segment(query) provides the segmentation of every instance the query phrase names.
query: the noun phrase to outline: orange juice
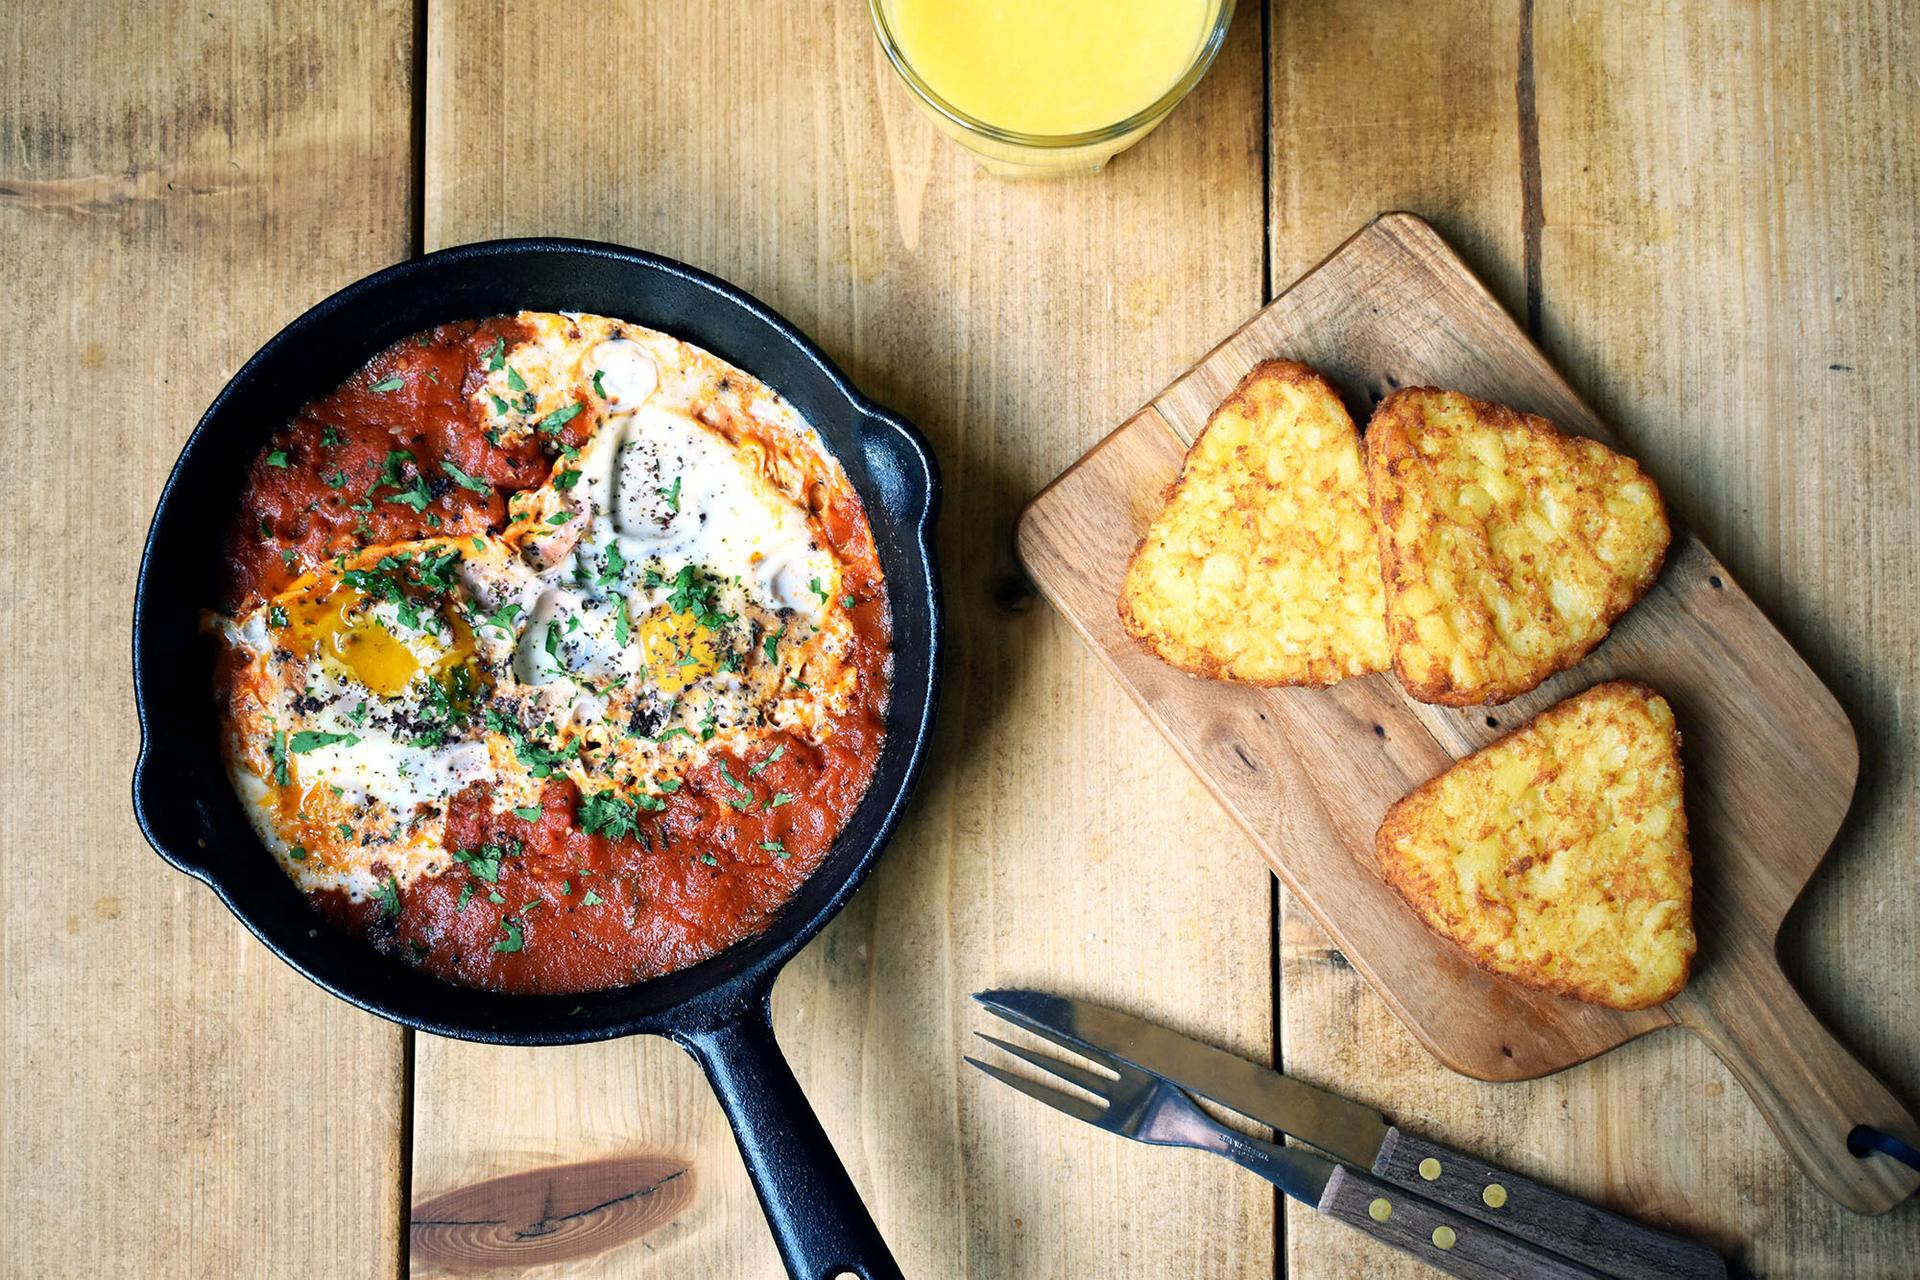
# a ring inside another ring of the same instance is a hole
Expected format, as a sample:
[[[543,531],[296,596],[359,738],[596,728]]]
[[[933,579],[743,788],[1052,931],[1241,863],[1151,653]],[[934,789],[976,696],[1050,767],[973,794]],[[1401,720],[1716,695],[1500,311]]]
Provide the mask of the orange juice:
[[[1195,62],[1219,14],[1221,0],[879,0],[901,53],[932,92],[974,120],[1014,133],[1051,136],[1079,134],[1111,127],[1151,107],[1179,82]]]

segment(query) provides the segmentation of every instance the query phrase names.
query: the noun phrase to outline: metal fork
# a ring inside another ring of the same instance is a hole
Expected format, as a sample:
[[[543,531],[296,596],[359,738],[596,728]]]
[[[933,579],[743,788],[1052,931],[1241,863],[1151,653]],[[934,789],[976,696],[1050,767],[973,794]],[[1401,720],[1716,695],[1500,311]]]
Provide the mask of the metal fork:
[[[1054,1041],[1114,1073],[1110,1076],[983,1033],[975,1033],[1003,1051],[1092,1095],[1091,1099],[1038,1082],[967,1055],[965,1061],[999,1081],[1078,1120],[1123,1137],[1154,1145],[1186,1147],[1217,1154],[1267,1179],[1290,1196],[1450,1274],[1472,1280],[1504,1280],[1511,1277],[1593,1280],[1596,1272],[1310,1152],[1249,1137],[1214,1120],[1181,1089],[1126,1062],[1083,1045]]]

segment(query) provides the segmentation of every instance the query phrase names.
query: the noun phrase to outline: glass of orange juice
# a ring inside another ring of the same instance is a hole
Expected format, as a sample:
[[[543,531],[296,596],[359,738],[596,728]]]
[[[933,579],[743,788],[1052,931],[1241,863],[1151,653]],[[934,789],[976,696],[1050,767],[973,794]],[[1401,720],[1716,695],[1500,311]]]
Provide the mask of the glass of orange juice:
[[[1092,172],[1152,130],[1205,74],[1223,43],[1233,12],[1234,0],[869,0],[876,32],[885,53],[920,105],[942,129],[980,156],[986,169],[1004,177]]]

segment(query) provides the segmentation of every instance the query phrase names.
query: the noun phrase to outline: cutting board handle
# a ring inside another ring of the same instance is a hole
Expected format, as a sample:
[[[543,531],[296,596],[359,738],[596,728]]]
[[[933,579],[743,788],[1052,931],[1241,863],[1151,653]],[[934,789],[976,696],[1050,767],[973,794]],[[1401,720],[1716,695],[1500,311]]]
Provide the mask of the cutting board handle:
[[[1704,1038],[1747,1091],[1787,1151],[1823,1192],[1854,1213],[1875,1214],[1887,1211],[1920,1188],[1920,1173],[1882,1155],[1853,1156],[1846,1139],[1856,1125],[1869,1124],[1913,1143],[1920,1139],[1920,1123],[1818,1020],[1769,953],[1738,965],[1719,965],[1701,974],[1668,1006],[1678,1022]]]

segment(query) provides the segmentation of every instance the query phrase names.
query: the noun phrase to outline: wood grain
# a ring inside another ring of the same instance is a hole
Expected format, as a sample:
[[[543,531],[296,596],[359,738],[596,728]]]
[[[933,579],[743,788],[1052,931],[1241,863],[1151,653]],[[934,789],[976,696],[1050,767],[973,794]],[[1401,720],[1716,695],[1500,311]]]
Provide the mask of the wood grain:
[[[1444,1206],[1408,1194],[1346,1166],[1335,1165],[1320,1202],[1320,1212],[1354,1232],[1376,1239],[1443,1273],[1469,1280],[1507,1280],[1514,1276],[1530,1280],[1594,1280],[1599,1273],[1548,1250],[1541,1249],[1487,1227]]]
[[[769,2],[744,22],[724,6],[676,3],[591,12],[466,0],[429,7],[426,225],[430,245],[519,232],[596,236],[667,253],[736,281],[810,332],[866,391],[917,421],[935,442],[947,487],[941,533],[953,646],[934,756],[911,816],[867,888],[779,984],[775,1021],[795,1068],[908,1275],[1270,1275],[1272,1189],[1218,1162],[1177,1159],[1074,1125],[959,1065],[980,1017],[964,997],[991,984],[1035,984],[1125,1003],[1261,1058],[1270,1052],[1268,881],[1219,813],[1048,610],[1030,609],[1009,549],[1018,504],[1083,449],[1095,427],[1137,404],[1261,299],[1260,14],[1244,14],[1209,79],[1160,131],[1093,179],[1021,185],[991,180],[916,112],[873,43],[863,5]],[[415,1203],[499,1174],[628,1150],[676,1152],[700,1177],[689,1207],[644,1239],[565,1266],[564,1274],[773,1276],[778,1265],[718,1112],[689,1062],[671,1045],[634,1041],[564,1051],[502,1052],[422,1039],[417,1053]],[[560,91],[586,66],[645,68],[605,96]],[[1153,1189],[1127,1213],[1115,1213],[1116,1188]]]
[[[199,413],[243,359],[305,305],[408,251],[411,8],[406,4],[211,5],[17,4],[0,9],[0,277],[13,319],[0,362],[16,406],[0,422],[9,464],[0,501],[0,591],[9,635],[0,720],[0,982],[0,1271],[20,1276],[392,1275],[399,1261],[402,1034],[312,988],[255,942],[205,887],[170,870],[140,839],[126,797],[137,742],[127,653],[134,571],[157,490]]]
[[[1378,400],[1393,386],[1441,385],[1496,399],[1605,439],[1605,430],[1424,222],[1398,214],[1376,220],[1215,350],[1036,499],[1021,522],[1020,554],[1036,580],[1259,844],[1263,853],[1422,1041],[1448,1066],[1487,1079],[1525,1078],[1571,1065],[1672,1018],[1706,1036],[1760,1105],[1781,1141],[1824,1192],[1857,1212],[1882,1212],[1912,1192],[1920,1175],[1847,1155],[1844,1138],[1856,1123],[1920,1134],[1910,1113],[1809,1016],[1773,960],[1778,926],[1837,832],[1852,793],[1857,758],[1851,728],[1830,695],[1700,543],[1681,528],[1661,579],[1589,660],[1503,707],[1457,710],[1419,705],[1384,677],[1346,682],[1330,690],[1260,691],[1184,678],[1145,654],[1121,632],[1112,603],[1130,550],[1178,466],[1180,450],[1249,367],[1276,354],[1307,360],[1348,390]],[[1689,812],[1694,820],[1695,908],[1705,946],[1691,986],[1665,1009],[1624,1016],[1521,990],[1473,969],[1393,902],[1372,864],[1372,832],[1385,808],[1418,782],[1579,688],[1620,676],[1646,679],[1674,700],[1689,748]]]
[[[1920,701],[1920,453],[1920,369],[1911,357],[1920,333],[1920,129],[1913,111],[1913,68],[1920,63],[1920,16],[1910,4],[1851,5],[1843,20],[1817,3],[1760,3],[1721,15],[1538,4],[1534,37],[1540,136],[1542,325],[1548,349],[1668,486],[1674,505],[1714,546],[1837,693],[1859,730],[1864,769],[1846,829],[1781,937],[1785,970],[1822,1016],[1910,1104],[1920,1097],[1920,1027],[1914,958],[1920,954]],[[1920,1249],[1920,1203],[1868,1221],[1843,1214],[1804,1183],[1751,1112],[1703,1093],[1723,1077],[1696,1044],[1674,1046],[1694,1085],[1657,1103],[1662,1129],[1692,1135],[1632,1176],[1654,1197],[1692,1199],[1746,1245],[1748,1265],[1761,1274],[1864,1276],[1906,1273]],[[1654,1077],[1614,1085],[1621,1115],[1659,1089]]]
[[[1001,977],[1105,996],[1257,1056],[1267,1050],[1264,880],[1210,800],[1047,610],[1027,610],[1005,539],[1016,505],[1259,303],[1262,234],[1274,284],[1292,280],[1378,209],[1415,208],[1434,220],[1516,314],[1536,318],[1550,352],[1839,695],[1868,749],[1849,825],[1782,935],[1787,973],[1900,1093],[1916,1097],[1913,956],[1920,951],[1920,691],[1920,368],[1914,364],[1920,156],[1911,104],[1920,25],[1910,1],[1627,7],[1556,1],[1269,5],[1266,228],[1261,225],[1260,14],[1244,12],[1225,60],[1164,130],[1099,178],[1056,186],[989,183],[915,115],[878,60],[858,4],[763,2],[742,22],[676,2],[585,13],[518,0],[241,7],[89,0],[0,11],[0,268],[24,338],[0,357],[18,390],[0,555],[11,646],[0,698],[0,816],[1,1257],[23,1274],[381,1274],[398,1248],[401,1039],[284,973],[209,897],[144,850],[123,803],[133,750],[124,617],[150,501],[192,419],[231,369],[307,301],[408,250],[414,22],[429,25],[427,224],[448,241],[514,231],[592,233],[666,249],[742,281],[813,331],[862,383],[930,428],[949,467],[946,557],[959,635],[937,776],[875,883],[782,983],[779,1022],[834,1135],[927,1274],[1248,1274],[1266,1268],[1269,1204],[1228,1169],[1074,1132],[954,1075],[966,990]],[[1696,1037],[1654,1035],[1539,1082],[1481,1085],[1438,1067],[1288,893],[1280,893],[1278,1022],[1288,1069],[1389,1109],[1411,1127],[1650,1220],[1702,1233],[1764,1275],[1901,1275],[1920,1246],[1920,1209],[1858,1220],[1814,1192]],[[550,1265],[548,1274],[771,1273],[773,1253],[704,1087],[669,1048],[479,1055],[425,1075],[421,1194],[589,1182],[632,1161],[695,1159],[698,1203],[640,1236]],[[1393,1277],[1431,1273],[1296,1205],[1283,1229],[1289,1275]]]
[[[1856,806],[1835,850],[1782,934],[1794,979],[1870,1064],[1913,1100],[1915,763],[1916,503],[1912,362],[1880,358],[1870,379],[1826,367],[1914,345],[1913,300],[1890,283],[1912,273],[1917,137],[1897,69],[1914,65],[1914,6],[1880,2],[1812,27],[1812,6],[1748,4],[1727,22],[1663,5],[1620,14],[1586,3],[1456,7],[1272,5],[1273,276],[1289,281],[1378,208],[1413,208],[1431,217],[1516,315],[1544,308],[1547,350],[1665,484],[1680,513],[1702,531],[1840,696],[1868,748]],[[1703,1234],[1763,1274],[1877,1276],[1902,1273],[1920,1241],[1915,1204],[1867,1221],[1845,1213],[1808,1185],[1702,1040],[1651,1036],[1567,1072],[1524,1084],[1483,1086],[1440,1069],[1296,902],[1281,896],[1282,1037],[1287,1068],[1393,1110],[1405,1123],[1652,1222]],[[1287,1273],[1305,1277],[1415,1277],[1428,1272],[1291,1205],[1285,1227]],[[1841,321],[1819,330],[1851,348],[1810,362],[1785,400],[1772,373],[1809,315]],[[1819,411],[1844,386],[1854,428],[1837,449]],[[1852,301],[1821,300],[1838,281]]]

